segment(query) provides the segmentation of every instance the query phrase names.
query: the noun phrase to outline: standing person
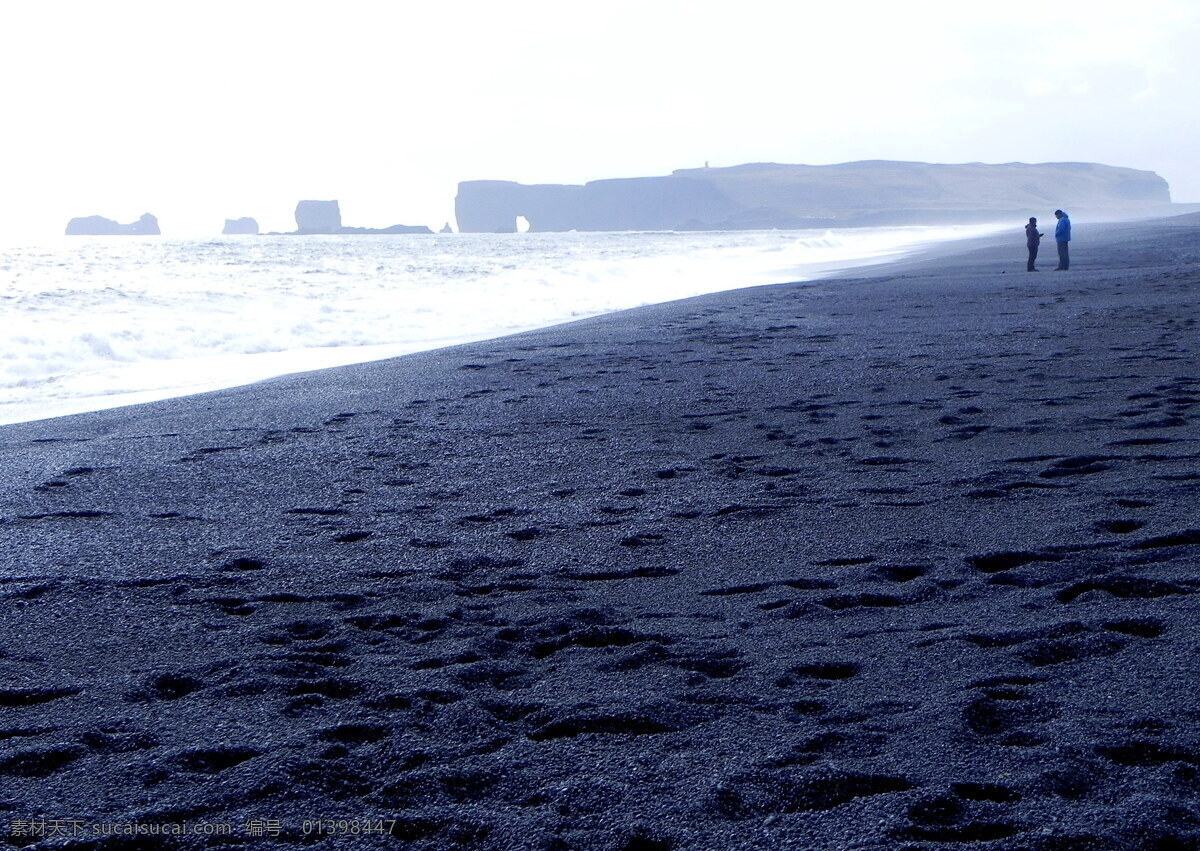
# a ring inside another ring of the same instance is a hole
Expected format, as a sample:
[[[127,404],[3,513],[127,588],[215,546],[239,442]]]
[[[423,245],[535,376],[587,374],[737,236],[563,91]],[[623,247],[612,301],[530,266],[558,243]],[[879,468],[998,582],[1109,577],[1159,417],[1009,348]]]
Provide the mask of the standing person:
[[[1041,237],[1044,235],[1037,230],[1037,218],[1031,217],[1025,228],[1027,239],[1028,254],[1027,271],[1031,272],[1038,271],[1035,267],[1035,261],[1037,256]]]
[[[1068,248],[1071,237],[1071,226],[1070,219],[1064,211],[1060,209],[1054,212],[1057,220],[1055,231],[1055,238],[1060,262],[1056,270],[1069,270],[1069,252]]]

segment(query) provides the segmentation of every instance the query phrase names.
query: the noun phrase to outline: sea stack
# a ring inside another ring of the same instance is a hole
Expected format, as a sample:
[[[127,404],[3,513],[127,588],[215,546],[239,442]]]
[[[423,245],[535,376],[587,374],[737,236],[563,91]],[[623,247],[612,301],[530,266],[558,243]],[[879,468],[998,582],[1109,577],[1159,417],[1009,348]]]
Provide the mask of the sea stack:
[[[256,220],[250,217],[243,217],[236,219],[226,219],[222,233],[224,235],[255,235],[259,234],[259,226]]]
[[[297,228],[291,235],[333,234],[344,235],[432,234],[430,227],[398,224],[383,228],[373,228],[350,226],[343,226],[338,201],[301,200],[297,205],[295,213]]]
[[[161,235],[157,218],[151,214],[145,213],[136,222],[125,224],[96,215],[92,216],[72,218],[68,223],[65,231],[66,235]]]
[[[300,200],[297,205],[295,213],[298,234],[331,234],[340,231],[342,223],[338,200]]]

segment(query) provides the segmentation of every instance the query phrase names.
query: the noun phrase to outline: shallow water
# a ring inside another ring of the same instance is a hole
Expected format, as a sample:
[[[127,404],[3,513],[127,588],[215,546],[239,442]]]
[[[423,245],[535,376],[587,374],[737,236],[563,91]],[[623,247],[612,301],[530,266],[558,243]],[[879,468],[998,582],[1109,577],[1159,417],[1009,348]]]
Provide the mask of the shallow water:
[[[671,233],[464,234],[381,236],[231,237],[200,240],[153,237],[66,238],[38,246],[0,248],[0,423],[18,422],[181,395],[253,382],[277,375],[387,357],[526,330],[631,307],[753,285],[813,279],[840,269],[889,260],[928,244],[994,232],[995,226]]]

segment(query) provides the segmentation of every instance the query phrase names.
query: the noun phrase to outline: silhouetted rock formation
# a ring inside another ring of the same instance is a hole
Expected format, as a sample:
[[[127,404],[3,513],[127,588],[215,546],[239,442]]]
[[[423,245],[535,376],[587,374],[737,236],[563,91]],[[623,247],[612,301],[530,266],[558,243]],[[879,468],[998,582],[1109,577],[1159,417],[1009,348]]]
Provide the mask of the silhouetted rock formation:
[[[293,235],[322,234],[353,235],[362,234],[387,235],[400,234],[433,234],[432,230],[426,226],[414,226],[398,224],[383,228],[371,228],[342,226],[338,200],[327,201],[303,200],[298,203],[295,213],[297,228]]]
[[[256,220],[250,217],[243,217],[236,219],[226,219],[222,233],[224,235],[255,235],[259,234],[259,226]]]
[[[449,222],[446,222],[443,227],[438,233],[447,234],[455,232]]]
[[[981,222],[1062,206],[1074,213],[1122,213],[1151,210],[1171,204],[1167,183],[1153,172],[1086,163],[942,165],[910,162],[866,161],[825,166],[761,163],[730,167],[677,170],[671,176],[601,180],[581,185],[533,185],[487,180],[461,182],[455,199],[459,232],[514,232],[517,216],[528,219],[531,231],[676,230],[720,230]]]
[[[297,204],[295,215],[298,234],[329,234],[337,232],[341,226],[341,216],[338,201],[302,200]]]
[[[341,234],[381,234],[385,235],[398,234],[433,234],[432,230],[426,226],[413,226],[398,224],[383,228],[341,227],[334,233]]]
[[[126,225],[97,215],[93,216],[72,218],[67,224],[65,235],[160,235],[161,233],[156,217],[146,212],[137,221]]]

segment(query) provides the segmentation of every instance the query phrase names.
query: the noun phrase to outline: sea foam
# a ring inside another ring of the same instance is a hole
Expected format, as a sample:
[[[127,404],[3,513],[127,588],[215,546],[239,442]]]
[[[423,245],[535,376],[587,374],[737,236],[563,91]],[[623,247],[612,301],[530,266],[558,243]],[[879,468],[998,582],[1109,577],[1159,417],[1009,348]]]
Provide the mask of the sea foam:
[[[9,280],[0,302],[0,424],[136,403],[248,383],[283,374],[388,357],[497,336],[631,307],[746,286],[815,279],[835,270],[887,260],[924,244],[989,233],[996,227],[972,227],[670,233],[465,234],[384,236],[234,237],[203,240],[160,238],[71,238],[49,245],[0,249],[0,272]]]

